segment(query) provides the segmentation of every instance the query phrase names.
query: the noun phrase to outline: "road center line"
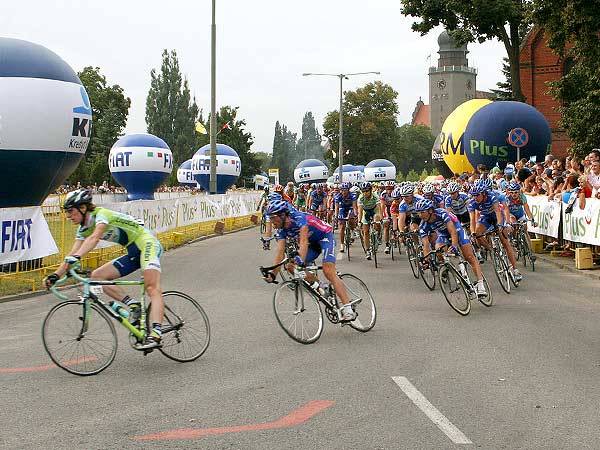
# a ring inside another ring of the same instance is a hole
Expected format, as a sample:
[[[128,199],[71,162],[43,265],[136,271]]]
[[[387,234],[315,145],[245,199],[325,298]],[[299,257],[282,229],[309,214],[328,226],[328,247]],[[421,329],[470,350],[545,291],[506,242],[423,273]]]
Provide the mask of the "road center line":
[[[456,444],[472,444],[472,442],[437,409],[426,398],[407,378],[400,376],[392,377],[393,381],[398,385],[407,396],[428,418]]]

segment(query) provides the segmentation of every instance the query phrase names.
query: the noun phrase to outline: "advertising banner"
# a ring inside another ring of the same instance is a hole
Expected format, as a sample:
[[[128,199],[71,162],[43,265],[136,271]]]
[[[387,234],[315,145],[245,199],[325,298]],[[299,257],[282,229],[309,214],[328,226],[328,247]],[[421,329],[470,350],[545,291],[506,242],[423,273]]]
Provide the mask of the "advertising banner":
[[[545,196],[526,196],[532,214],[538,226],[534,228],[531,222],[528,222],[528,231],[534,233],[558,238],[560,221],[561,219],[561,200],[550,200]]]
[[[594,245],[600,245],[600,200],[588,198],[584,210],[579,208],[578,202],[576,202],[571,213],[566,213],[564,207],[562,212],[563,228],[563,238],[569,241],[589,244]]]
[[[58,249],[43,215],[41,207],[12,208],[6,208],[0,209],[0,264],[4,264],[35,259],[58,253]]]

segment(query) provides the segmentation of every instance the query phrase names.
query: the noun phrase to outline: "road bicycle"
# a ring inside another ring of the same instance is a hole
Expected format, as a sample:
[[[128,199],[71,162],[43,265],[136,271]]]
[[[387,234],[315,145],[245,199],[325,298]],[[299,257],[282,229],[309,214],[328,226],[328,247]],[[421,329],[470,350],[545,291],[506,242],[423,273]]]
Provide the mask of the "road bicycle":
[[[411,270],[413,274],[414,278],[420,278],[420,273],[419,264],[420,266],[419,256],[420,246],[419,235],[417,231],[411,231],[409,232],[401,232],[397,234],[401,237],[399,238],[404,238],[404,243],[406,250],[407,257]],[[414,240],[417,239],[417,242]]]
[[[490,248],[489,252],[491,256],[496,276],[503,290],[508,294],[510,294],[511,288],[511,283],[516,287],[519,285],[510,269],[510,265],[506,251],[499,237],[499,229],[495,226],[494,228],[478,236],[473,235],[476,239],[481,237],[485,238]]]
[[[517,260],[521,260],[526,268],[529,263],[532,271],[535,271],[535,266],[536,256],[533,254],[528,236],[527,227],[527,222],[516,222],[511,224],[514,230],[511,236],[511,243],[514,247]],[[526,220],[530,222],[530,219]]]
[[[369,221],[367,223],[369,238],[369,246],[368,250],[370,250],[372,258],[374,262],[376,268],[378,268],[378,262],[377,255],[380,246],[382,242],[382,226],[381,221],[377,222]]]
[[[439,249],[430,251],[425,257],[430,259],[432,265],[436,266],[437,276],[440,285],[440,289],[450,307],[460,315],[465,316],[469,314],[472,301],[479,300],[484,306],[489,307],[493,305],[493,299],[492,292],[484,274],[483,281],[486,291],[486,296],[479,296],[476,291],[476,286],[478,282],[477,278],[471,266],[464,258],[461,253],[447,253],[443,247]],[[441,253],[443,261],[437,259]],[[456,259],[456,264],[451,260]]]
[[[134,281],[118,280],[106,281],[90,280],[77,272],[80,266],[78,262],[72,266],[67,275],[57,281],[50,290],[57,297],[64,301],[52,307],[45,318],[42,327],[42,338],[44,347],[50,358],[56,365],[70,373],[83,376],[99,374],[114,361],[118,345],[117,334],[112,321],[116,319],[129,333],[129,342],[132,348],[148,355],[153,349],[143,349],[149,335],[151,326],[148,322],[151,306],[150,302],[146,308],[144,280]],[[166,291],[161,294],[165,303],[161,345],[157,349],[166,357],[179,362],[188,362],[196,360],[207,350],[210,342],[210,327],[208,318],[203,308],[189,295],[175,291]],[[141,314],[138,325],[129,323],[127,310],[118,303],[107,304],[98,296],[102,294],[102,287],[107,285],[130,286],[140,286]],[[77,300],[73,300],[57,290],[58,286],[65,283],[69,276],[83,284]]]
[[[311,344],[318,340],[322,333],[324,323],[322,310],[320,304],[324,307],[325,315],[330,322],[336,324],[347,325],[361,332],[367,332],[375,326],[377,316],[375,302],[366,284],[357,277],[351,274],[338,274],[344,284],[348,293],[351,306],[356,315],[355,320],[348,322],[342,322],[343,306],[339,300],[332,285],[328,286],[327,291],[323,293],[312,287],[310,283],[305,280],[306,272],[312,272],[316,275],[317,271],[322,269],[322,266],[311,265],[301,269],[294,265],[292,279],[284,282],[276,290],[273,297],[273,305],[274,313],[278,323],[287,335],[294,340],[303,344]],[[281,262],[270,267],[259,267],[261,273],[264,278],[275,268],[286,265],[291,261],[288,257]]]

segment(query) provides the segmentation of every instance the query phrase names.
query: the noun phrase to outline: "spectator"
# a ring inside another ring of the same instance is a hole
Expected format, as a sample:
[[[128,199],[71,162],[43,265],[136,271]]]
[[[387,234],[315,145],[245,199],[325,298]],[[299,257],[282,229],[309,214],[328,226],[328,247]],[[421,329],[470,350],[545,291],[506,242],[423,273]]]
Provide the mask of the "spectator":
[[[551,177],[552,175],[552,163],[555,158],[552,154],[549,154],[545,156],[544,165],[545,173],[547,177]]]
[[[589,173],[587,175],[588,182],[592,190],[591,196],[595,198],[600,199],[600,158],[593,161],[591,161]]]

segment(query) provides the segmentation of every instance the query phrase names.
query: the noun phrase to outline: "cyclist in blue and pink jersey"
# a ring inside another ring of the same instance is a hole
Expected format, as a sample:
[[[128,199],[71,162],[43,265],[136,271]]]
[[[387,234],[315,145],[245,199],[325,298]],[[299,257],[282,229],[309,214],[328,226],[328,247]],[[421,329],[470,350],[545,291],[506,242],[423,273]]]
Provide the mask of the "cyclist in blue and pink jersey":
[[[518,282],[522,280],[522,275],[517,268],[516,260],[513,249],[505,233],[506,229],[510,229],[510,225],[505,223],[497,194],[487,188],[487,180],[481,179],[475,182],[470,192],[473,197],[468,207],[471,217],[471,229],[474,234],[480,235],[484,234],[487,230],[497,226],[501,230],[498,234],[511,264],[513,277]],[[489,249],[489,245],[483,238],[479,238],[478,243]]]
[[[308,199],[308,212],[318,217],[323,215],[325,211],[325,199],[327,198],[327,194],[322,187],[324,187],[322,183],[318,183],[314,191],[310,195]]]
[[[458,218],[452,213],[441,208],[436,208],[433,201],[428,199],[423,199],[416,202],[415,209],[421,219],[419,227],[419,232],[422,239],[424,253],[427,254],[430,250],[430,244],[434,243],[435,249],[437,249],[448,246],[450,251],[455,253],[462,252],[465,259],[471,266],[477,277],[478,281],[476,287],[476,292],[479,297],[486,297],[488,294],[485,289],[483,278],[483,273],[466,232],[462,226]]]
[[[326,202],[327,218],[327,223],[334,223],[334,217],[337,221],[337,217],[335,214],[336,207],[335,200],[340,193],[339,185],[337,183],[329,190],[328,195]],[[333,226],[337,228],[337,224]]]
[[[415,212],[414,207],[417,201],[422,199],[423,197],[414,194],[415,188],[412,183],[405,183],[400,189],[400,195],[402,200],[398,207],[398,230],[401,232],[405,232],[408,225],[410,227],[410,231],[415,231],[417,230],[421,220],[418,214]],[[400,242],[404,242],[403,237]],[[409,222],[407,225],[407,218]]]
[[[422,193],[423,198],[429,199],[433,201],[437,208],[443,208],[444,198],[441,194],[437,193],[435,186],[431,183],[427,183],[423,186]]]
[[[349,225],[353,230],[356,226],[356,217],[358,209],[357,204],[358,195],[350,191],[351,185],[348,181],[340,184],[340,193],[334,198],[335,210],[335,217],[337,218],[339,226],[340,246],[340,252],[345,252],[344,243],[344,237],[346,222],[349,221]]]
[[[285,239],[289,237],[298,240],[298,254],[291,263],[302,267],[313,262],[322,253],[323,255],[322,266],[323,274],[333,286],[338,297],[344,306],[342,312],[342,321],[347,322],[356,320],[356,314],[349,303],[349,296],[343,283],[336,272],[335,241],[333,233],[333,227],[311,215],[296,210],[284,201],[275,201],[270,203],[267,209],[267,213],[276,229],[277,248],[275,254],[274,263],[277,264],[285,258]],[[319,288],[317,276],[306,271],[306,279],[315,289]],[[277,267],[272,273],[267,274],[265,281],[270,282],[274,281],[281,267]]]
[[[392,193],[395,187],[395,182],[390,180],[382,182],[382,190],[379,196],[380,197],[382,216],[384,227],[383,234],[383,238],[385,245],[384,253],[389,254],[390,252],[390,226],[392,219],[391,206],[394,200]]]
[[[444,208],[456,215],[463,227],[470,225],[470,215],[467,206],[470,200],[468,195],[464,192],[460,192],[461,186],[455,181],[449,183],[446,189],[447,194],[444,200]]]
[[[526,196],[521,191],[521,187],[519,183],[512,181],[507,186],[508,208],[510,212],[510,218],[511,222],[525,222],[528,218],[532,223],[533,227],[537,227],[537,224],[534,219],[528,204]],[[528,239],[530,248],[531,248],[531,239],[528,232],[524,232]],[[530,256],[535,259],[535,255]]]

